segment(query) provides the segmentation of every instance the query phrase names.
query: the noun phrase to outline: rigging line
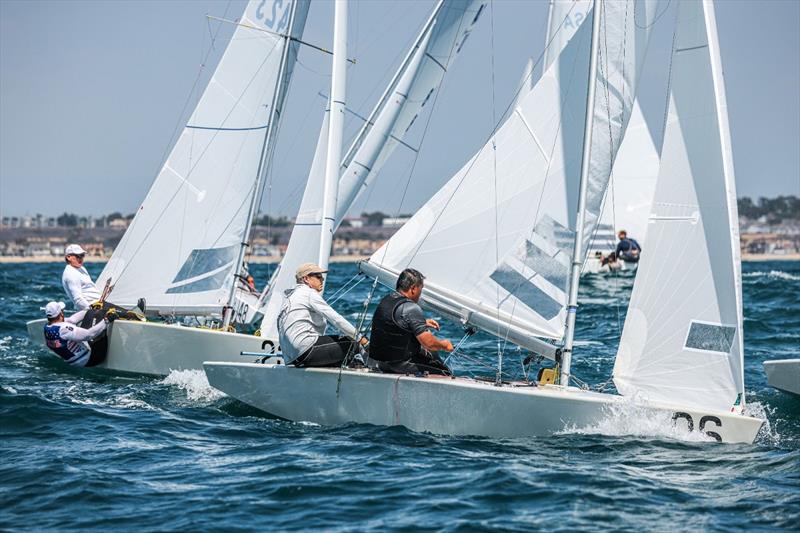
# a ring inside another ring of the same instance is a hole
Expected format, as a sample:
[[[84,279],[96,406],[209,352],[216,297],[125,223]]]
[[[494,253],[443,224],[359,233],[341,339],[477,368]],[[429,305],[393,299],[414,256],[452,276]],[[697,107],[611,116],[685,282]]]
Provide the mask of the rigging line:
[[[666,12],[669,8],[672,0],[667,0],[665,7],[661,11],[661,12],[656,15],[651,23],[647,25],[643,26],[638,23],[636,19],[636,11],[634,7],[634,23],[637,28],[644,29],[648,29],[654,26],[659,20]]]
[[[536,67],[540,64],[545,54],[555,39],[555,36],[561,31],[575,4],[574,2],[564,19],[561,22],[557,30],[549,40],[537,59],[530,71],[512,96],[509,104],[483,144],[477,155],[480,155],[487,144],[496,134],[502,120],[516,101],[523,88],[527,86],[528,80],[532,77]],[[445,203],[434,219],[426,233],[417,245],[411,257],[412,261],[419,251],[421,245],[425,242],[454,197],[478,160],[478,157],[473,157],[469,166]]]
[[[497,154],[496,137],[492,137],[492,152],[494,195],[495,251],[495,264],[499,264],[499,221],[498,198],[497,163]],[[492,125],[496,122],[495,66],[494,55],[495,57],[494,38],[494,0],[490,0],[489,4],[490,20],[490,59],[491,81],[492,111]],[[500,287],[497,283],[495,289],[496,294],[497,310],[497,340],[496,344],[497,350],[497,374],[496,379],[498,383],[502,381],[503,355],[505,344],[501,345],[500,340],[501,336]]]
[[[137,248],[134,250],[133,255],[136,255],[152,233],[179,193],[183,190],[182,184],[176,190],[170,198],[154,223],[147,232]],[[223,125],[231,115],[246,91],[254,81],[256,76],[261,70],[277,47],[277,43],[275,44],[256,70],[253,76],[246,85],[244,90],[237,99],[222,121]],[[197,161],[187,174],[187,178],[192,172],[209,148],[219,133],[218,131],[213,134],[206,147],[200,155]],[[132,262],[128,262],[122,269],[116,277],[118,282]],[[223,231],[229,227],[233,220],[230,220]]]
[[[335,303],[357,287],[365,278],[359,274],[355,274],[345,285],[329,297],[330,305]],[[347,286],[348,284],[352,284],[348,287]]]
[[[444,359],[443,364],[446,365],[448,360],[454,355],[456,354],[461,346],[465,341],[468,337],[472,335],[472,331],[467,330],[459,341],[454,348],[452,352]]]
[[[183,118],[194,93],[205,69],[206,63],[211,54],[214,49],[214,44],[223,25],[220,23],[212,37],[209,48],[201,61],[200,67],[190,90],[187,95],[174,127],[160,159],[159,171],[165,164],[170,151],[175,141],[175,137],[181,125],[184,123]],[[233,0],[229,0],[225,8],[223,16],[226,16]],[[151,188],[157,179],[159,174],[158,170],[154,176],[149,188]],[[127,242],[124,242],[122,247],[117,247],[121,252],[125,249]]]
[[[555,150],[558,143],[558,136],[561,130],[563,121],[560,117],[556,132],[547,159],[547,167],[545,171],[545,178],[542,187],[542,192],[539,196],[533,218],[534,223],[528,235],[530,240],[535,232],[536,222],[538,220],[547,185],[551,177],[550,170],[552,163]],[[564,22],[569,19],[572,10],[578,2],[575,0],[545,48],[545,51],[558,33],[562,30]],[[570,69],[567,87],[573,87],[573,79],[576,73],[577,57],[572,61],[572,68]],[[510,314],[513,319],[515,313],[518,300],[514,298]],[[510,323],[504,336],[504,348],[508,341],[508,337],[510,333]],[[530,267],[526,264],[523,264],[523,277]],[[519,288],[522,284],[521,280],[514,288]],[[563,105],[567,98],[565,94],[564,99],[561,103]],[[531,271],[536,274],[531,267]]]
[[[402,210],[402,206],[406,197],[411,180],[414,175],[417,163],[421,154],[423,144],[428,132],[432,118],[436,109],[439,97],[446,80],[443,73],[443,78],[438,90],[434,91],[433,101],[427,117],[419,144],[420,148],[415,154],[412,163],[395,216],[398,218]],[[448,53],[448,57],[452,57],[455,46],[466,19],[462,17],[457,30],[454,34],[453,39]],[[391,242],[391,238],[385,242],[382,263],[386,256]],[[415,256],[419,248],[417,248],[411,257],[407,266]]]

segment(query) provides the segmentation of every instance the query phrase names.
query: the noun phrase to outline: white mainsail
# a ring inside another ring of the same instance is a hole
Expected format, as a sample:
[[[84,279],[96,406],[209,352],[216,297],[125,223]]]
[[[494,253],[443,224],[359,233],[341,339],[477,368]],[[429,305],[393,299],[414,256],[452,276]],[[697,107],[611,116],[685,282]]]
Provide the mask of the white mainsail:
[[[591,25],[583,24],[534,87],[518,97],[516,106],[486,145],[378,251],[361,268],[390,285],[402,269],[413,266],[428,277],[423,303],[521,346],[540,351],[544,347],[536,336],[559,340],[564,333],[566,293],[573,242],[588,87]],[[652,5],[647,2],[603,2],[598,77],[591,82],[597,84],[592,151],[586,232],[589,236],[596,222],[613,160],[632,109],[635,83],[649,35],[647,21],[653,17]]]
[[[679,3],[678,21],[672,58],[671,92],[661,160],[661,167],[648,232],[648,251],[641,259],[614,368],[614,383],[623,395],[720,410],[741,409],[744,403],[741,273],[735,183],[723,77],[713,4],[705,1]]]
[[[630,119],[623,140],[613,164],[612,180],[602,203],[603,207],[599,226],[602,230],[593,235],[592,249],[605,252],[616,245],[615,231],[626,229],[629,235],[644,243],[650,209],[659,167],[659,156],[637,98],[634,104]],[[549,67],[569,40],[586,19],[592,4],[591,0],[551,0],[548,27],[547,47],[544,58],[545,69]]]
[[[399,69],[343,159],[334,227],[338,226],[359,195],[406,134],[413,122],[442,81],[447,68],[451,65],[480,15],[481,9],[477,1],[440,0]],[[328,111],[326,111],[312,166],[287,250],[271,282],[265,299],[261,335],[270,338],[277,338],[277,315],[280,310],[284,291],[294,284],[294,273],[297,266],[305,262],[315,262],[326,266],[329,253],[320,253],[323,231],[323,193],[325,178],[325,163],[328,134]]]
[[[219,313],[228,302],[243,242],[247,241],[250,211],[259,175],[269,150],[264,144],[271,117],[278,117],[289,82],[298,44],[290,41],[283,35],[289,32],[296,39],[303,33],[309,1],[254,0],[249,2],[209,83],[126,233],[98,280],[101,285],[110,279],[114,287],[110,300],[120,305],[133,306],[139,297],[146,297],[149,308],[168,312]]]

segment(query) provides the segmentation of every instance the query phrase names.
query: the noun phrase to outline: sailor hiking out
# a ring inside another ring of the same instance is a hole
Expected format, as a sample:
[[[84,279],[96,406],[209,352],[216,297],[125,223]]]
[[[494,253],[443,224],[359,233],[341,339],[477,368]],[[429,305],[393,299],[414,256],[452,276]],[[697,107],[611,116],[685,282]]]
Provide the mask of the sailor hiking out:
[[[105,333],[107,326],[118,317],[115,311],[108,312],[104,319],[87,329],[77,325],[85,319],[88,309],[84,309],[66,319],[64,315],[65,304],[61,302],[49,302],[45,308],[47,323],[44,327],[44,335],[47,346],[63,360],[72,366],[89,367],[95,366],[105,360],[107,352]]]

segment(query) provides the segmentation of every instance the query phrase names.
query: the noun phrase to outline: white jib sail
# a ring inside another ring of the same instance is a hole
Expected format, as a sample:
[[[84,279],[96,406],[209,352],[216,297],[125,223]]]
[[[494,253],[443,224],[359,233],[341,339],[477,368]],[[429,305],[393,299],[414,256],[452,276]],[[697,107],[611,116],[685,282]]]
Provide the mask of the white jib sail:
[[[490,141],[361,268],[388,284],[404,268],[413,266],[428,277],[423,303],[534,351],[542,347],[533,336],[560,339],[564,331],[567,281],[572,248],[586,104],[591,25],[583,25],[535,86],[517,98],[517,105]],[[598,113],[605,114],[594,121],[602,133],[595,136],[592,178],[595,183],[598,208],[610,170],[610,166],[632,106],[634,83],[648,32],[634,26],[633,6],[622,3],[606,7],[602,29],[607,48],[598,88]],[[647,21],[649,12],[641,10],[638,22]],[[626,46],[627,60],[615,51]],[[625,18],[625,7],[630,8],[630,17]]]
[[[435,89],[440,85],[445,73],[443,66],[449,67],[478,19],[480,8],[474,0],[466,3],[454,0],[442,0],[436,7],[380,101],[362,128],[344,160],[337,203],[336,227],[369,182],[405,135]],[[284,291],[295,283],[294,272],[299,265],[305,262],[327,263],[328,257],[321,257],[318,252],[322,236],[322,209],[328,125],[327,110],[314,158],[298,214],[286,252],[271,282],[263,307],[262,337],[277,338],[277,316],[280,310]]]
[[[680,3],[673,56],[670,101],[661,158],[661,166],[648,232],[648,250],[641,259],[614,369],[614,381],[621,394],[709,409],[742,409],[744,400],[741,273],[735,185],[725,94],[713,6],[710,1]]]
[[[139,297],[146,297],[148,308],[171,312],[219,313],[227,302],[241,244],[247,239],[247,218],[263,153],[265,136],[272,111],[270,106],[277,87],[286,40],[281,35],[291,30],[293,36],[300,37],[305,24],[308,1],[294,3],[280,0],[254,0],[249,2],[210,81],[131,224],[99,279],[101,285],[110,278],[115,286],[109,300],[124,306],[133,306]],[[293,52],[286,64],[282,91],[288,83],[294,57]]]

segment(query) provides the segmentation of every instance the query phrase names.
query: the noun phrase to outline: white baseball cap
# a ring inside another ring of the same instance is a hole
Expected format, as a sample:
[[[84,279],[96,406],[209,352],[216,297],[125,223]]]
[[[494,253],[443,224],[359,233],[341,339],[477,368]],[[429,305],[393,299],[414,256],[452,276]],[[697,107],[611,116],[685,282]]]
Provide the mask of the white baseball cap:
[[[78,244],[71,244],[66,247],[65,251],[65,255],[85,255],[87,252]]]
[[[44,307],[47,318],[54,318],[60,315],[65,308],[64,302],[59,302],[51,301]]]

